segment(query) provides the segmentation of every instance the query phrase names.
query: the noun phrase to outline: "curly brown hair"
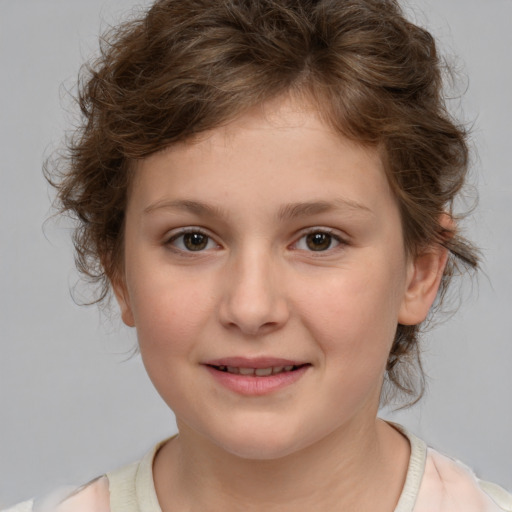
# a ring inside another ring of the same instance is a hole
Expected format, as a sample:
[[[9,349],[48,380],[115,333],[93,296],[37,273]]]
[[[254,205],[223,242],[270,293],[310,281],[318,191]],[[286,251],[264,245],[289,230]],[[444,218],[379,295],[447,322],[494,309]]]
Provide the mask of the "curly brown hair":
[[[74,240],[78,270],[99,285],[98,303],[108,296],[111,281],[121,278],[123,265],[123,226],[133,160],[141,159],[174,143],[226,123],[253,106],[287,92],[303,95],[318,106],[326,122],[344,135],[363,144],[381,148],[388,178],[400,207],[406,249],[411,256],[430,244],[441,243],[451,252],[437,299],[440,305],[457,266],[477,267],[477,253],[455,228],[451,233],[439,223],[443,212],[452,212],[452,203],[464,183],[468,165],[467,132],[448,115],[443,96],[442,79],[443,64],[430,33],[406,20],[396,0],[157,0],[141,17],[110,30],[101,40],[100,56],[82,70],[78,86],[78,97],[83,123],[67,143],[67,152],[57,169],[48,170],[51,183],[58,189],[58,206],[77,220]],[[418,347],[419,326],[398,325],[387,368],[387,380],[412,398],[422,395],[423,380]]]

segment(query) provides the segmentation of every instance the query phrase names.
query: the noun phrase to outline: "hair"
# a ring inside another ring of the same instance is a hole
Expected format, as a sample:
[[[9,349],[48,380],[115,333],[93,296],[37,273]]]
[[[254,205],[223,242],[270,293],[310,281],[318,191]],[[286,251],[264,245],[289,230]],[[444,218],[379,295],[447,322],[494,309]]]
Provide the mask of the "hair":
[[[443,212],[452,215],[453,201],[463,186],[468,166],[467,132],[448,114],[443,95],[443,64],[430,33],[406,20],[396,0],[158,0],[140,17],[112,29],[101,38],[99,58],[81,69],[77,97],[81,112],[81,125],[67,141],[66,152],[55,168],[46,170],[49,180],[57,189],[57,207],[77,220],[74,236],[77,269],[98,286],[97,303],[109,296],[110,282],[122,278],[124,217],[134,161],[146,157],[170,145],[229,122],[252,107],[284,94],[293,93],[317,105],[324,119],[334,130],[364,145],[380,148],[387,175],[400,209],[406,250],[412,256],[431,244],[442,244],[450,252],[436,303],[440,306],[455,272],[477,267],[477,252],[454,227],[451,231],[439,222]],[[424,386],[418,345],[420,326],[398,325],[388,361],[386,379],[396,390],[419,400]]]

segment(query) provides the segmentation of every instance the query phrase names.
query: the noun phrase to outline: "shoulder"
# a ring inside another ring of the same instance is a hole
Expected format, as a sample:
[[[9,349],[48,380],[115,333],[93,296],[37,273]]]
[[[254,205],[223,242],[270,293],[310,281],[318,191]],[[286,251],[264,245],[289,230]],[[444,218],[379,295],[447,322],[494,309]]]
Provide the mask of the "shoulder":
[[[0,512],[111,512],[111,510],[129,512],[141,509],[159,511],[159,507],[153,480],[152,469],[154,457],[157,452],[168,440],[168,438],[154,446],[140,461],[127,465],[100,477],[77,489],[61,489],[47,496],[41,500],[37,499],[24,502],[8,509],[1,509]]]
[[[440,512],[452,512],[456,511],[473,512],[512,512],[512,495],[496,485],[480,481],[470,469],[463,464],[429,448],[427,454],[424,472],[414,512],[429,512],[433,510]]]
[[[78,489],[61,502],[55,510],[55,512],[110,512],[110,508],[109,487],[107,478],[103,476],[88,484]],[[33,512],[39,512],[36,508]],[[41,512],[47,512],[42,510]]]
[[[32,512],[33,510],[33,500],[29,500],[14,506],[7,509],[1,509],[1,512]]]
[[[61,489],[54,492],[40,500],[32,500],[21,503],[1,512],[110,512],[110,505],[108,481],[106,477],[101,477],[71,492],[67,489]]]

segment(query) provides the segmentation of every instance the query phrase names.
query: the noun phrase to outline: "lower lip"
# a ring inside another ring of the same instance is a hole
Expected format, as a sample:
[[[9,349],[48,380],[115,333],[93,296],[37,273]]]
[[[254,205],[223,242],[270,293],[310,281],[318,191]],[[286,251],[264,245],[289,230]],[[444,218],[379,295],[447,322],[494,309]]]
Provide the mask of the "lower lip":
[[[260,396],[269,394],[275,392],[291,385],[299,380],[305,373],[309,369],[309,364],[296,370],[268,376],[250,376],[238,374],[234,374],[217,370],[210,366],[205,366],[206,368],[215,379],[219,383],[230,390],[242,395],[253,396]]]

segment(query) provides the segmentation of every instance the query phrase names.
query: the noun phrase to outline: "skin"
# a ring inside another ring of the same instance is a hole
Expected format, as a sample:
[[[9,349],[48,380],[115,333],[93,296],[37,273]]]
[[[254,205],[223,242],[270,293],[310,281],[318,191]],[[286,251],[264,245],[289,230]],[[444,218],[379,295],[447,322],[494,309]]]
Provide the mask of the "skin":
[[[376,418],[385,366],[397,324],[417,324],[424,319],[434,299],[447,255],[440,247],[429,248],[412,261],[405,250],[398,206],[389,187],[378,150],[360,146],[327,128],[313,107],[285,96],[250,111],[233,122],[144,159],[136,165],[126,213],[124,279],[113,284],[125,324],[136,327],[143,361],[157,390],[175,414],[180,434],[160,450],[154,464],[155,486],[163,511],[254,510],[354,510],[393,511],[404,483],[409,454],[408,441],[392,427]],[[204,362],[233,356],[286,358],[308,364],[299,380],[279,390],[259,396],[245,396],[226,388],[214,378]],[[184,229],[207,242],[202,250],[190,251]],[[328,242],[319,250],[311,241],[311,234]]]

